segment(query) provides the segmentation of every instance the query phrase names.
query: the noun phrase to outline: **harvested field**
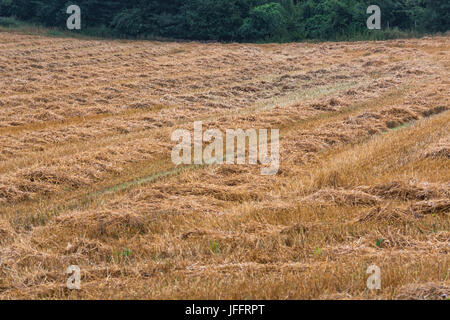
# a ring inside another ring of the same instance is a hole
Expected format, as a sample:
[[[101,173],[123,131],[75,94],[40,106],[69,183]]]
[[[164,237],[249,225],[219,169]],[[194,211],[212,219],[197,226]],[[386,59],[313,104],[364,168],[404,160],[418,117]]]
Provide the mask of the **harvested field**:
[[[267,44],[215,44],[138,41],[82,40],[0,32],[0,299],[438,299],[449,294],[450,280],[450,161],[449,156],[450,122],[450,37],[372,42]],[[192,130],[194,121],[202,120],[204,129],[280,129],[280,170],[273,177],[260,175],[260,165],[211,165],[175,166],[171,160],[171,133],[177,129]],[[82,290],[68,290],[65,271],[69,265],[81,266]],[[368,290],[366,269],[372,264],[382,268],[382,290]]]

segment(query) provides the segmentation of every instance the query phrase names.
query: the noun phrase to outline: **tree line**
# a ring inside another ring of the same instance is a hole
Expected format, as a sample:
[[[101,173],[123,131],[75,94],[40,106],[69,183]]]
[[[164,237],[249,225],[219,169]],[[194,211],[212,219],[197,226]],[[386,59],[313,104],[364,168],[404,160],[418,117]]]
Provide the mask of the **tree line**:
[[[88,32],[123,37],[153,37],[194,40],[236,41],[299,41],[307,39],[336,40],[344,40],[359,37],[386,37],[395,32],[414,32],[419,34],[449,31],[450,20],[450,1],[446,0],[269,0],[71,0],[0,0],[0,16],[10,17],[51,27],[65,28],[67,17],[66,9],[69,5],[76,4],[82,9],[82,32]],[[368,30],[366,24],[368,16],[366,12],[367,6],[377,4],[381,8],[382,20],[382,30]]]

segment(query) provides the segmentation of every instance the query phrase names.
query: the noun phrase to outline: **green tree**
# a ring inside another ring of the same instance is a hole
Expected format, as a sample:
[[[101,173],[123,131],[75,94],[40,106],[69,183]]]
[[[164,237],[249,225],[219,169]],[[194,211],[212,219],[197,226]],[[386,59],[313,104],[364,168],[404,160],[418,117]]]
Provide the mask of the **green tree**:
[[[433,32],[447,32],[450,28],[450,1],[446,0],[424,0],[426,9],[425,15],[426,17],[426,29]]]
[[[243,39],[257,40],[260,39],[281,39],[284,33],[286,25],[287,25],[286,14],[283,7],[278,3],[269,3],[253,8],[250,12],[249,17],[245,19],[240,29],[240,34]]]
[[[387,26],[407,31],[412,30],[423,32],[447,32],[450,27],[450,2],[446,0],[169,0],[0,0],[0,16],[12,17],[49,26],[64,28],[67,17],[66,8],[73,3],[79,5],[82,12],[82,30],[104,30],[108,34],[123,36],[137,37],[142,35],[201,40],[238,41],[286,41],[310,39],[345,39],[357,35],[374,35],[378,38],[396,36],[396,32],[387,32]],[[377,4],[382,10],[382,31],[368,31],[366,25],[367,16],[366,9],[370,4]]]

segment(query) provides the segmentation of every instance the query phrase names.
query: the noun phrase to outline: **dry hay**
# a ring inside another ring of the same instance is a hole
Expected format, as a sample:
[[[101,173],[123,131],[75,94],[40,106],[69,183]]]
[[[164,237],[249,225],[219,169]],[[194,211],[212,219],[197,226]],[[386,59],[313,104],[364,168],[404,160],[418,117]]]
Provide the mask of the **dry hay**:
[[[0,33],[0,54],[3,62],[0,104],[0,243],[0,298],[144,298],[149,299],[199,298],[312,299],[320,297],[367,298],[364,273],[368,262],[389,264],[385,290],[370,297],[389,298],[418,270],[418,278],[439,282],[448,266],[442,257],[449,252],[446,216],[448,209],[449,190],[441,171],[448,158],[426,161],[414,150],[442,139],[449,93],[445,56],[448,37],[414,40],[377,42],[263,45],[97,41],[35,37]],[[177,127],[192,130],[192,122],[203,118],[205,128],[281,128],[281,173],[273,177],[262,177],[258,166],[210,166],[175,170],[170,160],[170,135]],[[325,170],[349,150],[360,150],[356,157],[343,157],[356,172],[343,183],[337,175],[316,186],[322,175],[315,165],[326,159]],[[84,291],[66,291],[64,270],[74,262],[82,267]],[[419,168],[414,179],[434,183],[414,182],[402,166],[409,163]],[[402,133],[412,131],[415,135],[405,143]],[[133,257],[121,256],[122,248],[129,248]],[[381,235],[385,241],[381,248],[374,244]],[[369,140],[382,141],[375,151]],[[359,147],[368,147],[370,158]],[[422,118],[437,114],[425,122]]]
[[[55,168],[37,168],[35,169],[30,169],[24,170],[20,172],[20,176],[25,179],[26,179],[32,183],[36,182],[39,183],[43,183],[51,185],[63,185],[75,188],[77,188],[89,185],[91,181],[85,178],[75,175],[78,173],[73,173],[63,172]]]
[[[411,221],[412,219],[420,217],[420,216],[416,214],[412,214],[408,211],[404,209],[392,207],[392,205],[388,204],[390,205],[378,206],[372,209],[357,220],[359,222],[379,222],[383,223],[390,222],[400,222]]]
[[[93,238],[105,236],[110,236],[114,237],[133,234],[146,233],[148,226],[144,218],[131,212],[121,212],[103,211],[101,212],[75,212],[71,214],[58,217],[55,221],[55,228],[59,230],[64,230],[85,235]],[[77,229],[80,232],[76,232]]]
[[[414,284],[407,285],[401,288],[396,296],[396,299],[403,300],[447,300],[450,295],[450,286],[445,283],[433,283],[432,282],[428,283]]]
[[[431,158],[435,159],[439,158],[448,159],[450,158],[450,142],[449,137],[445,137],[436,144],[431,146],[424,153],[426,158]]]
[[[435,214],[444,213],[448,215],[450,212],[450,198],[445,198],[447,199],[437,199],[425,201],[416,202],[411,205],[410,208],[414,213],[421,214]]]
[[[4,220],[0,218],[0,244],[5,245],[5,244],[10,242],[13,241],[15,233],[9,222]]]
[[[68,255],[85,256],[89,257],[92,261],[93,259],[98,260],[105,260],[112,254],[113,250],[109,245],[105,244],[98,240],[94,239],[88,239],[84,238],[80,239],[76,237],[75,239],[67,243],[67,245],[61,253]]]
[[[29,194],[28,193],[21,190],[10,182],[6,181],[2,181],[1,183],[0,181],[0,203],[13,202],[17,202],[25,200],[29,198]]]
[[[425,200],[444,196],[448,196],[449,190],[447,186],[429,183],[418,183],[411,181],[409,182],[399,181],[390,182],[373,186],[364,186],[358,187],[358,190],[386,199],[397,199],[405,201],[410,200]]]
[[[340,189],[325,189],[317,192],[305,198],[306,201],[315,201],[327,204],[345,205],[354,206],[372,206],[378,204],[382,201],[380,198],[361,191]]]

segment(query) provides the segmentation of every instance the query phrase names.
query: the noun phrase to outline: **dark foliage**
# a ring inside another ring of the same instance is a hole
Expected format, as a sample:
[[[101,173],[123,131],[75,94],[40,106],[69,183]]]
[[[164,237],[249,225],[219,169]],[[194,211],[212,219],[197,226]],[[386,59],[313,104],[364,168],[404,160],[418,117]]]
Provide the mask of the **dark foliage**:
[[[79,5],[82,12],[82,28],[107,30],[118,36],[137,37],[162,37],[184,39],[231,41],[287,41],[309,39],[322,39],[327,40],[351,38],[358,35],[382,34],[393,29],[419,33],[434,32],[446,32],[449,28],[450,1],[445,0],[266,0],[0,0],[0,16],[12,16],[18,19],[60,28],[64,28],[67,17],[66,8],[73,3]],[[366,9],[371,3],[381,6],[383,31],[368,31],[366,25],[367,16]]]

